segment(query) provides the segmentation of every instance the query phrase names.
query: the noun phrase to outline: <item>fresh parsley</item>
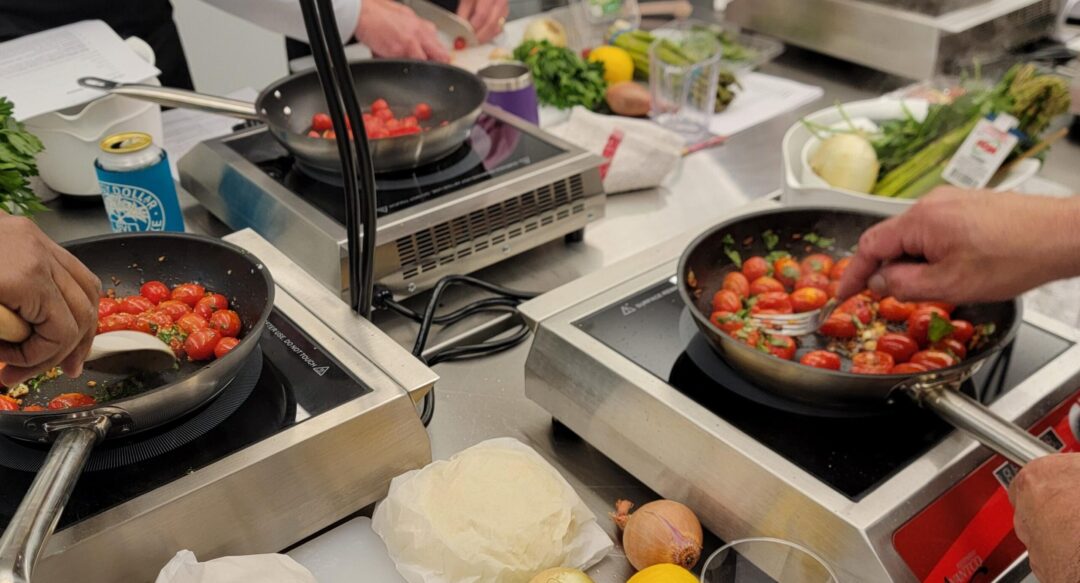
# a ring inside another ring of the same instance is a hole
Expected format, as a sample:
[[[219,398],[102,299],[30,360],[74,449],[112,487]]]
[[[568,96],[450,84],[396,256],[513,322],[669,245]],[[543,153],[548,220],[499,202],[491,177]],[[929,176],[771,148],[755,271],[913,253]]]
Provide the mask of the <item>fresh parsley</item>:
[[[28,178],[38,174],[35,156],[45,148],[40,140],[25,129],[24,125],[13,117],[14,104],[4,97],[0,97],[0,210],[29,216],[46,208],[29,188]]]
[[[767,230],[761,235],[768,251],[772,251],[776,246],[779,243],[780,237],[775,233],[771,230]]]
[[[606,87],[604,77],[604,67],[602,63],[585,61],[572,50],[552,45],[546,41],[530,41],[524,42],[515,49],[513,54],[514,58],[530,68],[539,100],[543,103],[562,109],[567,109],[580,104],[591,110],[603,103]]]
[[[935,343],[947,337],[953,332],[954,328],[950,321],[940,316],[938,313],[934,312],[931,315],[928,331],[928,337],[931,342]]]
[[[741,269],[742,267],[742,263],[741,254],[734,248],[735,242],[731,234],[729,233],[724,236],[721,241],[724,246],[724,253],[733,262],[735,266]]]
[[[820,248],[831,248],[835,243],[835,239],[823,237],[815,233],[809,233],[803,236],[803,240]]]
[[[765,261],[772,265],[778,260],[792,256],[789,252],[782,250],[777,250],[771,252],[764,257]]]

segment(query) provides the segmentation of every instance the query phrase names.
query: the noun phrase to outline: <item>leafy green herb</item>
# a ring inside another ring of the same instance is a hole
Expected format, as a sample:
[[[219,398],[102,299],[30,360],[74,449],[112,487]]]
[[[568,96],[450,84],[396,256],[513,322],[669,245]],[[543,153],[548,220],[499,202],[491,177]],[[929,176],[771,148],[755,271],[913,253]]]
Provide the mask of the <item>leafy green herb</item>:
[[[731,234],[729,233],[724,236],[721,240],[724,246],[724,252],[727,257],[732,260],[736,267],[741,269],[742,265],[742,261],[741,254],[734,248],[735,242]]]
[[[779,243],[780,237],[771,230],[766,230],[762,235],[764,241],[766,246],[767,250],[772,251],[776,246]]]
[[[543,103],[563,110],[580,104],[591,110],[603,103],[606,87],[604,79],[604,67],[602,63],[585,61],[572,50],[552,45],[546,41],[530,41],[524,42],[514,50],[513,57],[530,68],[538,98]]]
[[[789,252],[782,250],[778,250],[770,252],[764,259],[771,265],[774,264],[777,260],[792,256]]]
[[[768,338],[768,342],[770,345],[783,348],[789,346],[785,339],[770,335]]]
[[[28,178],[38,174],[35,156],[45,148],[40,140],[26,130],[24,126],[13,117],[14,104],[0,96],[0,210],[29,216],[46,208],[28,186]]]
[[[937,312],[932,312],[928,330],[928,337],[930,341],[935,343],[947,337],[953,332],[954,328],[949,320],[940,316]]]
[[[803,240],[820,248],[829,248],[833,246],[836,239],[823,237],[815,233],[809,233],[803,236]]]

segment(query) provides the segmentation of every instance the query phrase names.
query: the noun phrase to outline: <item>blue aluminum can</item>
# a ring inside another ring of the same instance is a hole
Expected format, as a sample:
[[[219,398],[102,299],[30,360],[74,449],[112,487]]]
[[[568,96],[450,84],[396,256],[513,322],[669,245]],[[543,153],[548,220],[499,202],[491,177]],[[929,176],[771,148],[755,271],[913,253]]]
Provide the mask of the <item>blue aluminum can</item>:
[[[162,231],[184,232],[184,222],[166,152],[154,144],[151,135],[139,132],[126,132],[107,137],[100,142],[101,153],[95,164],[104,204],[113,232]]]

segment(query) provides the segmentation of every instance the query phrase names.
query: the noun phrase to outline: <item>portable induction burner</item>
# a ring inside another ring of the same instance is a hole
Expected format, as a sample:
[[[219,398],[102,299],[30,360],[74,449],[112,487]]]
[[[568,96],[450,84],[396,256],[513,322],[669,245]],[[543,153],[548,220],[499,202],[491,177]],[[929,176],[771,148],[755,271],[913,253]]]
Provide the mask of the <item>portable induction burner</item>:
[[[537,333],[526,366],[526,394],[564,424],[660,494],[689,504],[715,534],[728,541],[763,535],[796,542],[818,553],[844,581],[1007,581],[1027,569],[1023,548],[1012,532],[1012,514],[1004,487],[1018,469],[900,395],[891,410],[835,413],[777,399],[755,387],[721,361],[696,330],[680,298],[674,277],[679,255],[702,228],[568,284],[521,306]],[[985,365],[963,389],[990,406],[999,415],[1029,428],[1059,449],[1076,447],[1080,412],[1080,333],[1049,319],[1029,312],[1012,347]],[[745,207],[748,212],[776,205],[764,200]]]
[[[602,216],[605,200],[600,173],[601,159],[498,109],[486,106],[464,146],[440,160],[412,170],[381,173],[377,176],[378,224],[375,278],[401,296],[429,288],[444,275],[468,273],[558,238],[579,239],[587,223]],[[321,283],[343,297],[348,294],[347,243],[344,216],[344,196],[339,176],[310,174],[302,170],[262,125],[200,144],[178,163],[182,185],[216,216],[235,229],[252,228],[312,274]]]
[[[101,443],[94,451],[33,575],[35,583],[79,581],[89,583],[149,581],[178,550],[191,549],[202,561],[221,556],[279,552],[385,496],[391,478],[431,461],[430,442],[413,404],[434,385],[437,375],[365,320],[351,313],[348,307],[250,229],[225,238],[257,255],[269,267],[276,284],[275,307],[261,334],[260,348],[233,382],[211,402],[177,422],[122,440]],[[8,523],[33,478],[46,450],[0,437],[0,527]]]

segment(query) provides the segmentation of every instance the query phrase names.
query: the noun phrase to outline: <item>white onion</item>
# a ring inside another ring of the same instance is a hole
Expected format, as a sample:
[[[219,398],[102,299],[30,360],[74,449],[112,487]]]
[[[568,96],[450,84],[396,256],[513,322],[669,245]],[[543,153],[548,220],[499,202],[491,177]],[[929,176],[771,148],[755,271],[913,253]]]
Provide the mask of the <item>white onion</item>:
[[[813,171],[832,186],[862,193],[868,193],[872,191],[876,183],[880,167],[874,148],[866,138],[854,133],[837,133],[824,140],[810,158],[810,165]]]

